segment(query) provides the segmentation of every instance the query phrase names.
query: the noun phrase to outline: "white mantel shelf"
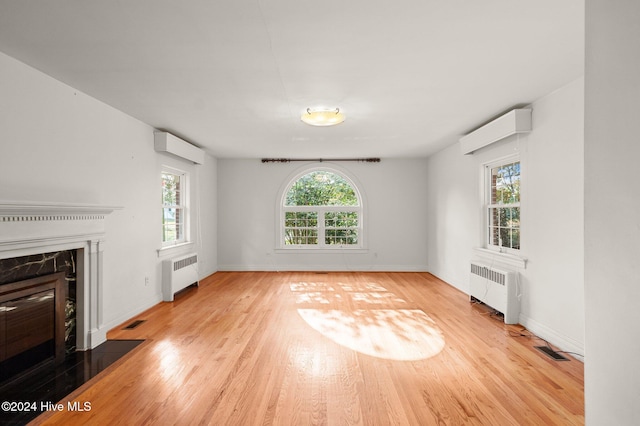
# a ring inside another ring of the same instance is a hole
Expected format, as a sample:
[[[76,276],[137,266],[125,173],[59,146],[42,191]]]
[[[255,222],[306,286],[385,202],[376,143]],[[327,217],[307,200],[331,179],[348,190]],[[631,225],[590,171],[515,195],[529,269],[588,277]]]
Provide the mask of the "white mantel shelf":
[[[48,246],[62,244],[66,242],[76,243],[89,240],[104,240],[106,216],[122,207],[88,204],[12,201],[0,200],[0,258],[16,257],[24,255],[20,249],[27,254],[35,254],[30,252],[41,248],[49,251]]]
[[[116,210],[120,210],[124,207],[118,206],[111,206],[91,204],[79,204],[61,203],[39,202],[11,201],[0,200],[0,216],[49,216],[74,214],[75,215],[104,215],[109,214]]]

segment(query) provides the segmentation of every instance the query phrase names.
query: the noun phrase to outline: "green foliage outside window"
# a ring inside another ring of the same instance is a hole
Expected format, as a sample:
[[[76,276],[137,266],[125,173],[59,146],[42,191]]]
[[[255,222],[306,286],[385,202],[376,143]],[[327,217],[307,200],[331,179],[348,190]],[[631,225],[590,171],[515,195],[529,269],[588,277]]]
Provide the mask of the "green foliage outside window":
[[[294,182],[287,193],[285,199],[285,207],[310,207],[309,211],[305,210],[286,211],[284,219],[284,239],[285,245],[327,246],[332,245],[357,245],[359,241],[359,211],[335,211],[332,207],[340,206],[357,208],[359,204],[358,196],[351,184],[338,174],[327,171],[314,171],[303,176]]]
[[[520,249],[520,162],[515,162],[498,166],[491,169],[491,198],[489,208],[490,222],[489,226],[490,242],[492,245],[514,249]]]
[[[169,173],[162,173],[161,177],[162,179],[162,239],[163,243],[182,241],[183,237],[183,211],[181,189],[181,176]]]
[[[358,205],[358,198],[352,186],[343,178],[337,174],[325,171],[315,171],[301,177],[291,187],[286,196],[285,205],[288,206],[354,206]]]

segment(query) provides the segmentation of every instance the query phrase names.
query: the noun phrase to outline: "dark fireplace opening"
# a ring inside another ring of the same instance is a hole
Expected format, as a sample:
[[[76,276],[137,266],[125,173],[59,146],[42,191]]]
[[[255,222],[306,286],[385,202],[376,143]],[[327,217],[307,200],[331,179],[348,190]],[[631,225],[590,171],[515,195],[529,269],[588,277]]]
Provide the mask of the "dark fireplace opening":
[[[46,364],[58,364],[64,361],[65,355],[74,353],[76,348],[76,250],[68,250],[0,260],[0,384],[10,381]]]

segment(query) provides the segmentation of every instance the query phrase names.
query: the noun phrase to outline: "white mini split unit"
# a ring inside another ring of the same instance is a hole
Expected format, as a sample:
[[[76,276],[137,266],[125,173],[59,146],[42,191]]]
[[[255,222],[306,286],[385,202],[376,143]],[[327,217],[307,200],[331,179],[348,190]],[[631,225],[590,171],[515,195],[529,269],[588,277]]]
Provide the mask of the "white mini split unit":
[[[510,136],[520,133],[526,133],[532,130],[532,109],[515,109],[464,136],[459,140],[462,154],[470,154],[477,150]]]
[[[158,131],[154,133],[154,147],[156,152],[166,152],[182,158],[197,164],[204,164],[204,151],[201,149],[169,133]]]

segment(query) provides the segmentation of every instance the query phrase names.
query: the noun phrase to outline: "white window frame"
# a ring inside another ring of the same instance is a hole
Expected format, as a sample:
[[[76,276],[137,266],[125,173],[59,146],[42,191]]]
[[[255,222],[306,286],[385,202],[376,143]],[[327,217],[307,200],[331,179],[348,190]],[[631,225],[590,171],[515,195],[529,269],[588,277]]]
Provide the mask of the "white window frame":
[[[167,208],[175,208],[181,212],[182,222],[182,232],[181,237],[171,241],[162,241],[164,237],[164,225],[161,221],[161,234],[162,248],[164,249],[182,245],[190,242],[189,233],[190,222],[189,221],[190,216],[189,195],[189,176],[188,172],[168,166],[162,166],[160,180],[162,184],[163,174],[168,174],[180,177],[180,184],[179,199],[176,205],[165,205],[163,200],[161,204],[161,211],[164,218],[164,210]]]
[[[278,211],[277,240],[276,249],[284,251],[321,251],[325,252],[340,251],[361,251],[365,249],[365,212],[363,195],[359,187],[345,171],[325,166],[312,166],[300,171],[290,178],[282,188],[278,203]],[[316,171],[333,173],[338,175],[348,182],[355,192],[358,200],[358,206],[285,206],[286,195],[293,184],[303,176]],[[325,239],[327,227],[325,225],[325,212],[356,212],[358,216],[358,226],[353,228],[358,231],[358,244],[326,244]],[[286,234],[285,217],[287,212],[315,212],[317,216],[318,244],[286,244],[285,240]]]
[[[484,214],[483,221],[484,245],[486,249],[496,252],[517,255],[521,254],[522,250],[522,185],[522,162],[519,154],[508,156],[483,164],[484,171],[483,189],[484,187],[483,200],[483,210]],[[491,210],[497,208],[506,206],[520,208],[520,225],[518,228],[520,232],[520,248],[512,248],[499,245],[493,244],[491,234],[492,217]],[[495,203],[491,203],[491,183],[492,176],[491,172],[493,168],[513,163],[520,163],[520,201],[516,203],[503,204]]]

